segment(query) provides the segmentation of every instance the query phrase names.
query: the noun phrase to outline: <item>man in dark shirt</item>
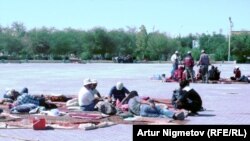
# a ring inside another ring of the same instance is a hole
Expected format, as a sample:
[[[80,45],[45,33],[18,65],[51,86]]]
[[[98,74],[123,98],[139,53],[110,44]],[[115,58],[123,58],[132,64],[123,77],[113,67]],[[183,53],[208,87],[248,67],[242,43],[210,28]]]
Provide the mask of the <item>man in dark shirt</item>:
[[[230,80],[239,80],[241,77],[241,69],[240,71],[239,66],[235,66],[234,71],[233,69],[234,76],[230,78],[232,79]]]
[[[219,80],[220,78],[220,72],[217,67],[216,67],[212,65],[211,68],[208,73],[208,79],[211,80]]]
[[[191,51],[188,51],[186,56],[185,57],[183,62],[186,72],[186,78],[184,79],[188,80],[192,80],[190,81],[194,82],[194,75],[193,70],[194,64],[194,60],[192,56]]]
[[[185,80],[179,83],[180,86],[178,98],[177,96],[176,99],[174,99],[172,98],[173,101],[172,102],[176,107],[178,109],[184,109],[190,111],[191,111],[191,113],[195,114],[202,109],[202,100],[199,94],[193,89],[189,87],[189,81]]]
[[[210,65],[210,61],[209,57],[205,52],[205,50],[202,50],[201,53],[199,61],[199,65],[201,66],[202,82],[204,83],[208,83],[208,66]]]
[[[124,86],[122,82],[117,82],[116,86],[113,86],[110,91],[109,95],[108,99],[109,97],[109,101],[115,101],[119,100],[120,102],[126,97],[126,93],[128,96],[129,92],[128,89],[125,87]]]

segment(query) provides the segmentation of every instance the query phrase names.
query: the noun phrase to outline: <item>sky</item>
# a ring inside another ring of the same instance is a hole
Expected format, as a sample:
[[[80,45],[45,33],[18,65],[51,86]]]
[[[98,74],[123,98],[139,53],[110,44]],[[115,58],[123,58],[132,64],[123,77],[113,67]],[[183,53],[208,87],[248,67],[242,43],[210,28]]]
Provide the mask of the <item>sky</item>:
[[[108,30],[118,29],[122,28],[126,31],[128,27],[137,28],[137,32],[140,26],[144,25],[148,32],[158,31],[173,36],[185,36],[191,33],[194,34],[212,34],[213,32],[220,33],[227,35],[229,31],[230,27],[229,17],[231,17],[233,24],[232,30],[235,31],[246,30],[250,30],[250,0],[0,0],[0,25],[4,27],[10,26],[14,22],[23,23],[28,30],[35,28],[48,27],[54,27],[61,30],[65,28],[71,28],[85,30],[89,30],[96,27],[102,27]]]

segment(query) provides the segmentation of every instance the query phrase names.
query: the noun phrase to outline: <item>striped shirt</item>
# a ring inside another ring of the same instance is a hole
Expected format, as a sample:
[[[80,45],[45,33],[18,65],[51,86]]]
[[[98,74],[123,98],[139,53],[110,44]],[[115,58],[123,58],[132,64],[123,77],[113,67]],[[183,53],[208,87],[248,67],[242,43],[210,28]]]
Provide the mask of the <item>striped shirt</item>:
[[[38,106],[39,106],[40,103],[38,99],[33,96],[28,94],[29,93],[25,93],[19,96],[18,97],[15,103],[16,107],[18,105],[26,104],[29,103],[34,104]]]

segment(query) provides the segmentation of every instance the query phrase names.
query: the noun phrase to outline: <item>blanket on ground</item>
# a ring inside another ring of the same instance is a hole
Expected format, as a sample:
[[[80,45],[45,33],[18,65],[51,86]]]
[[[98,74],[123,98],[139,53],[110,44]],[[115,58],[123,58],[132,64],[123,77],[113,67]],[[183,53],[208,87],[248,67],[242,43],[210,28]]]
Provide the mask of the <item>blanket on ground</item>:
[[[221,78],[220,80],[209,80],[208,83],[211,84],[250,84],[250,83],[246,82],[242,82],[238,81],[225,78]],[[173,82],[178,82],[176,83],[180,82],[172,79],[167,79],[164,81],[168,83]],[[201,80],[197,80],[193,83],[202,83],[202,81]]]
[[[159,124],[184,124],[188,121],[180,121],[174,120],[167,118],[163,118],[141,117],[137,117],[131,120],[125,120],[121,117],[117,115],[105,115],[97,111],[88,112],[84,111],[74,111],[67,109],[66,104],[65,102],[54,102],[57,106],[59,110],[66,113],[65,115],[61,116],[54,116],[39,114],[7,114],[1,119],[0,120],[1,124],[5,125],[6,126],[1,126],[0,128],[33,128],[33,119],[36,118],[41,119],[45,119],[47,128],[71,129],[75,129],[83,127],[82,124],[85,124],[90,123],[96,125],[98,125],[104,122],[110,122],[114,124],[138,124],[142,125]],[[173,110],[173,106],[171,104],[171,100],[169,99],[158,99],[154,98],[154,99],[156,103],[160,103]],[[0,108],[4,110],[4,113],[9,113],[8,105],[0,105]],[[94,126],[97,127],[99,126]]]

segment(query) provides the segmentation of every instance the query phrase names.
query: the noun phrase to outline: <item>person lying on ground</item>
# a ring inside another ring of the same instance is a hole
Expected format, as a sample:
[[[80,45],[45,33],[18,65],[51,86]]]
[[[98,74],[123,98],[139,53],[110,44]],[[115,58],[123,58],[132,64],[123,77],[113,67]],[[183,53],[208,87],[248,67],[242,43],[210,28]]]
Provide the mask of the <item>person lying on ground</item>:
[[[166,78],[166,75],[164,74],[155,74],[151,77],[149,78],[152,80],[162,80],[162,82],[165,82]]]
[[[172,118],[176,120],[184,120],[185,118],[186,117],[184,112],[183,111],[179,112],[174,112],[165,108],[163,108],[159,106],[155,105],[154,101],[147,101],[140,98],[137,92],[138,91],[131,91],[129,95],[130,97],[128,104],[129,108],[129,111],[135,115],[139,116],[148,117],[165,117]]]
[[[46,100],[44,96],[43,95],[39,96],[30,95],[28,92],[28,88],[24,88],[20,93],[19,95],[15,95],[15,93],[12,93],[14,94],[10,96],[13,96],[15,100],[16,99],[13,103],[9,105],[9,108],[12,109],[14,107],[26,104],[33,104],[37,106],[42,106],[46,108],[47,109],[51,109],[56,108],[58,107],[54,104],[47,101]]]
[[[23,88],[21,92],[16,91],[18,90],[12,89],[8,89],[3,95],[4,98],[7,99],[8,99],[13,102],[14,101],[16,100],[18,96],[24,93],[28,93],[28,89],[26,88],[27,87]]]

